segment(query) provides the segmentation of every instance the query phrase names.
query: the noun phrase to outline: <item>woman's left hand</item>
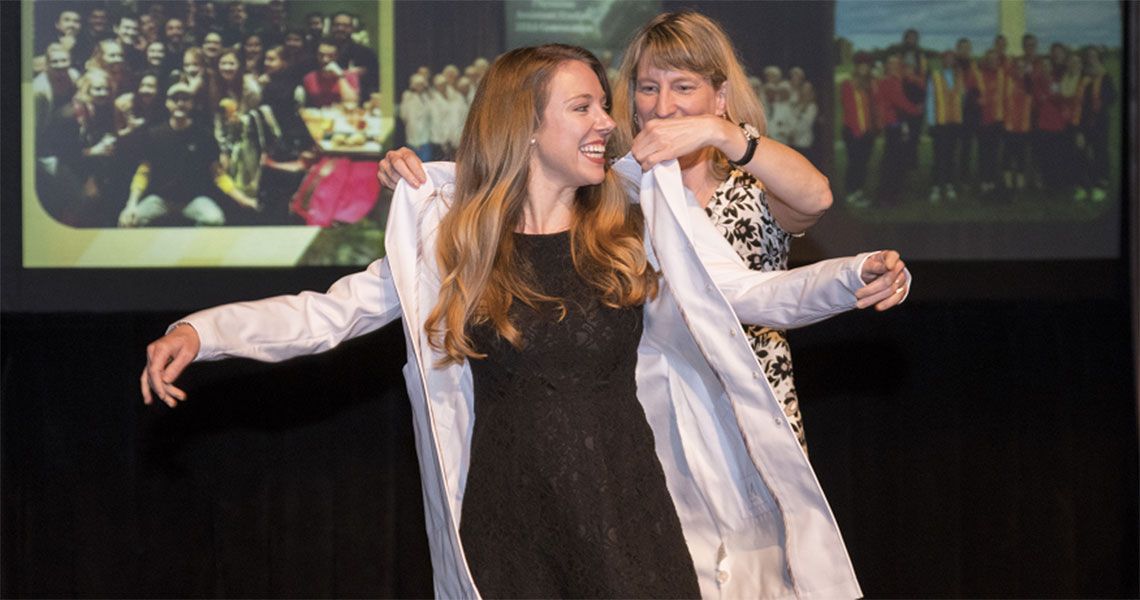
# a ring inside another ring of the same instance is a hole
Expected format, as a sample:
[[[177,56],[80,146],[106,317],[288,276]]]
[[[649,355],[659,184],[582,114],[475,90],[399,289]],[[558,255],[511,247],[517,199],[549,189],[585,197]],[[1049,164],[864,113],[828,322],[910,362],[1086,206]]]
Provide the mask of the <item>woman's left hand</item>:
[[[857,299],[856,307],[861,309],[873,306],[879,311],[884,311],[900,303],[907,295],[909,284],[904,262],[896,251],[884,250],[870,256],[864,263],[860,276],[865,285],[854,293]]]
[[[660,162],[685,156],[708,146],[718,146],[731,132],[740,130],[725,119],[710,115],[698,115],[649,120],[633,140],[632,153],[644,170],[648,170]]]

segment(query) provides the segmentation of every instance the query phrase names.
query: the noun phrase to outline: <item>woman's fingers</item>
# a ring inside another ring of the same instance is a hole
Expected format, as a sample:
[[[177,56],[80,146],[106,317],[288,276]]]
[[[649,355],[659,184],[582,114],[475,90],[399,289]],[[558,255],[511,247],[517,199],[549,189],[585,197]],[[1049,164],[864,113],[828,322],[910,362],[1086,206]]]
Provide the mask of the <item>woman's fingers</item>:
[[[153,403],[155,397],[172,407],[178,402],[186,399],[185,392],[172,384],[196,357],[201,342],[192,326],[180,323],[171,332],[147,346],[147,362],[140,379],[141,389],[145,405]]]
[[[400,180],[406,180],[414,189],[426,182],[426,174],[422,167],[422,162],[416,154],[410,149],[405,147],[388,152],[378,165],[378,177],[382,184],[390,189],[395,189]]]
[[[901,260],[893,260],[892,267],[855,292],[856,300],[856,307],[861,309],[874,306],[881,311],[898,304],[907,294],[907,278],[905,272],[905,263]]]

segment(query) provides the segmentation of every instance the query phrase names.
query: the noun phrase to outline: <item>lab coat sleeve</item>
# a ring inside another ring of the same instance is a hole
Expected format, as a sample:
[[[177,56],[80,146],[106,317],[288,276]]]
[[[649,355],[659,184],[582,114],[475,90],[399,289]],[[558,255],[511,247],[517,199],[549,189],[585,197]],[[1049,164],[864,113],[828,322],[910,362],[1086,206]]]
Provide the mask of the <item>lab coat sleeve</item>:
[[[400,316],[400,305],[386,257],[373,262],[366,270],[343,277],[323,293],[307,291],[299,294],[274,297],[255,301],[228,304],[197,312],[179,321],[191,324],[199,335],[201,347],[195,361],[203,361],[237,357],[274,362],[298,356],[318,353],[333,348],[342,341],[376,330]]]
[[[855,256],[826,260],[788,271],[759,272],[749,269],[728,242],[720,235],[691,195],[685,193],[675,161],[666,161],[641,176],[640,201],[649,221],[657,253],[666,269],[667,254],[677,251],[676,242],[684,240],[696,255],[714,285],[730,304],[742,323],[784,329],[812,324],[855,307],[855,291],[863,286],[860,276],[863,264],[873,251]],[[622,170],[627,178],[631,173],[627,163]],[[685,285],[701,285],[693,279]]]

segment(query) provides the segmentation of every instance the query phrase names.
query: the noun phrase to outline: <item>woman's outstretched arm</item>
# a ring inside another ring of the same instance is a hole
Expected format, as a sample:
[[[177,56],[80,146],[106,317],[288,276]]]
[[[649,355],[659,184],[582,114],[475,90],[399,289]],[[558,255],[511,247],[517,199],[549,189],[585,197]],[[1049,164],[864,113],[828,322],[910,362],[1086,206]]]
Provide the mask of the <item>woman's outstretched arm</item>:
[[[314,354],[330,349],[345,340],[376,330],[400,316],[400,304],[386,258],[373,262],[366,270],[343,277],[323,293],[311,292],[222,305],[189,315],[171,327],[165,335],[147,347],[147,364],[140,378],[144,403],[151,404],[155,397],[171,406],[186,398],[186,393],[173,384],[191,362],[236,357],[275,362],[298,356]]]

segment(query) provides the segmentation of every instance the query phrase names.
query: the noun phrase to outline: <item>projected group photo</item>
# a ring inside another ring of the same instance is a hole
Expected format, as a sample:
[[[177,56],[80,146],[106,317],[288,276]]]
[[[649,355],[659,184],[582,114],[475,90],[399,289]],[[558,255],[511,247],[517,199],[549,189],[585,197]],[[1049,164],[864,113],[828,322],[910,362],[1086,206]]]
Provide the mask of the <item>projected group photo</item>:
[[[1116,3],[1016,2],[990,3],[886,3],[841,1],[836,4],[835,188],[844,205],[862,219],[874,221],[1018,221],[1085,220],[1097,218],[1115,204],[1120,192],[1121,56],[1120,8]]]
[[[491,7],[500,35],[476,53],[396,37],[394,2],[284,0],[23,2],[31,43],[24,46],[24,132],[25,210],[26,266],[250,266],[363,265],[382,253],[388,196],[377,182],[377,162],[389,150],[408,146],[423,161],[454,159],[471,102],[491,61],[508,48],[551,42],[578,44],[597,54],[615,87],[624,47],[635,28],[662,10],[662,2],[515,0]],[[743,41],[739,58],[764,112],[763,135],[793,148],[829,177],[836,208],[811,241],[797,245],[799,261],[854,250],[869,235],[910,237],[899,227],[922,226],[927,244],[915,250],[920,257],[1099,255],[1115,248],[1114,216],[1120,207],[1122,93],[1121,8],[1113,2],[839,2],[752,7],[756,15],[835,25],[806,31],[805,44],[749,44],[748,27],[732,32]],[[1056,247],[1024,225],[1082,224],[1105,235],[1076,235]],[[947,228],[976,224],[1018,227],[978,239]]]

